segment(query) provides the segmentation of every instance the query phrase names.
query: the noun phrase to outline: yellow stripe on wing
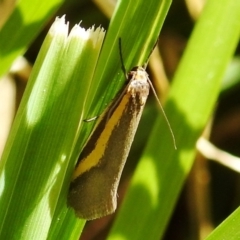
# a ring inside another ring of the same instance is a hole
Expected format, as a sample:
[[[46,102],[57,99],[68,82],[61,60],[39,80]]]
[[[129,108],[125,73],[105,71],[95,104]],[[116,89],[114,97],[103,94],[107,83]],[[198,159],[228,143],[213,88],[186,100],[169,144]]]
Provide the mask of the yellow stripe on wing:
[[[107,144],[109,141],[110,136],[113,134],[115,126],[117,125],[123,113],[126,108],[126,106],[129,102],[129,98],[131,97],[131,92],[130,94],[129,92],[124,95],[119,104],[110,118],[106,123],[105,127],[98,140],[94,139],[90,139],[91,142],[91,140],[95,142],[96,142],[95,147],[90,154],[81,160],[74,171],[72,179],[74,180],[85,172],[90,170],[93,167],[97,166],[100,162],[100,160],[104,154]]]

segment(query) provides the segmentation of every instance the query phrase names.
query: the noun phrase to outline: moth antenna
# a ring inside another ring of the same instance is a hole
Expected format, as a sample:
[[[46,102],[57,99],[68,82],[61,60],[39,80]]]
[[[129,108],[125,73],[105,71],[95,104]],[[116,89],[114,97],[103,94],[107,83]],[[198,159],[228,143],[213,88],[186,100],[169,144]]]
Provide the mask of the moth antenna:
[[[165,119],[169,129],[172,137],[173,143],[175,150],[177,149],[175,137],[169,121],[164,110],[162,105],[159,99],[158,98],[157,94],[152,84],[152,83],[148,77],[148,82],[150,86],[157,101],[159,105],[163,115]]]
[[[127,80],[128,77],[126,69],[124,65],[123,57],[122,53],[122,49],[121,38],[119,38],[119,50],[121,63],[121,67],[123,71],[126,78]]]
[[[152,83],[149,78],[147,80],[150,86],[157,101],[163,114],[164,118],[165,119],[167,124],[170,131],[171,136],[172,136],[174,148],[177,149],[175,137],[169,121],[167,117],[160,101],[159,100],[155,90],[152,84]],[[121,61],[122,69],[126,77],[127,79],[128,77],[128,76],[124,65],[122,51],[121,38],[119,38],[119,47],[120,57]],[[150,57],[158,42],[158,37],[153,47],[148,56],[147,60],[143,66],[142,67],[146,70],[147,65]],[[124,93],[122,93],[120,97],[121,98]]]
[[[145,70],[149,61],[150,57],[154,50],[157,45],[159,39],[158,37],[153,47],[150,52],[144,65],[143,66],[143,67]]]

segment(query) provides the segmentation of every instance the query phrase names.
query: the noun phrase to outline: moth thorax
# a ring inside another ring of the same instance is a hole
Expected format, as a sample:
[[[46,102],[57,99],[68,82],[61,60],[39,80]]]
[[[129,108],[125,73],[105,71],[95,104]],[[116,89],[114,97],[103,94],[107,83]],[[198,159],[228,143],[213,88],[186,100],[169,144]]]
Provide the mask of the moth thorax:
[[[150,87],[148,82],[146,78],[144,79],[146,80],[142,80],[136,79],[132,80],[129,86],[128,91],[131,95],[133,99],[135,99],[139,101],[140,105],[144,105],[147,99],[149,92]]]

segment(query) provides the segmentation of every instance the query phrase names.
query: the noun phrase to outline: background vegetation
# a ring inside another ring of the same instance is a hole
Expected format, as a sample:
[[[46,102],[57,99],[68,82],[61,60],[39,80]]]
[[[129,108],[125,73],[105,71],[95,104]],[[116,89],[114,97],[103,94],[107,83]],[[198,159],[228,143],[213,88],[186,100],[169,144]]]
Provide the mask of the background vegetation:
[[[7,22],[1,21],[2,28],[0,34],[0,74],[5,74],[13,61],[19,54],[23,54],[29,62],[33,64],[43,41],[55,16],[66,14],[66,18],[70,23],[70,27],[81,21],[81,26],[88,27],[102,25],[108,32],[93,79],[99,78],[99,84],[95,79],[90,93],[86,98],[88,108],[84,110],[90,116],[98,115],[115,95],[124,82],[118,53],[117,40],[120,35],[123,39],[123,55],[128,71],[134,66],[144,64],[161,28],[158,45],[160,52],[154,52],[148,70],[150,77],[159,93],[159,98],[165,103],[165,109],[177,142],[177,150],[174,149],[170,133],[153,97],[150,96],[124,171],[119,190],[119,206],[116,214],[97,220],[89,222],[84,226],[84,221],[77,220],[72,212],[67,209],[64,196],[70,179],[64,176],[64,182],[57,186],[62,189],[50,229],[48,233],[48,239],[77,239],[82,229],[81,239],[222,239],[239,239],[238,224],[239,220],[239,159],[232,157],[239,155],[239,94],[240,66],[238,45],[240,29],[239,17],[240,11],[240,0],[225,0],[220,3],[216,0],[209,0],[205,8],[196,1],[146,1],[118,1],[121,6],[115,16],[115,21],[110,23],[114,8],[105,1],[96,2],[84,1],[43,1],[39,3],[25,0],[16,5],[11,16],[6,16]],[[18,105],[26,84],[21,73],[15,73],[15,80],[11,82],[11,88],[16,90],[0,90],[7,95],[1,94],[1,104],[7,109],[4,114],[11,116]],[[200,151],[196,151],[196,143],[201,134],[224,152],[198,143]],[[82,130],[86,135],[80,138],[75,151],[79,152],[92,125]],[[7,132],[6,127],[11,121],[11,117],[6,125],[1,124],[1,132]],[[75,160],[73,158],[67,171],[70,175]],[[16,105],[6,106],[10,101],[16,101]],[[15,236],[21,240],[21,233],[16,231]],[[17,136],[15,141],[22,141],[21,136]],[[37,225],[39,232],[43,231],[42,226]],[[4,86],[5,80],[1,80],[0,87]],[[7,229],[1,229],[3,236]],[[0,213],[7,210],[0,208]],[[160,13],[156,10],[162,6]],[[18,198],[14,203],[18,206]],[[4,2],[0,7],[4,9]],[[226,151],[233,155],[226,155]],[[0,145],[4,145],[3,139]]]

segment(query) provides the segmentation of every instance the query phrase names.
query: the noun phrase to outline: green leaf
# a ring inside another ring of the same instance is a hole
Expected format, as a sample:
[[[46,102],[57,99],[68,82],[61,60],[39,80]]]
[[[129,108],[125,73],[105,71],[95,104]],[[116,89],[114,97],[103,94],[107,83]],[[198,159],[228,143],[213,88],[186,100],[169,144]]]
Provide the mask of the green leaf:
[[[18,1],[14,10],[3,27],[1,28],[0,33],[0,76],[2,76],[10,67],[15,58],[20,55],[24,54],[27,48],[45,24],[49,20],[59,7],[63,0],[44,0],[37,1],[25,0],[22,1]]]
[[[213,231],[206,239],[207,240],[214,240],[223,239],[234,240],[239,239],[240,235],[239,223],[240,217],[240,208],[238,208]]]
[[[63,197],[61,190],[65,178],[70,179],[70,173],[68,166],[79,128],[82,123],[86,94],[91,83],[104,35],[101,28],[85,30],[76,25],[68,35],[68,28],[64,17],[55,21],[44,42],[34,67],[14,122],[0,162],[1,195],[0,200],[0,239],[13,239],[15,235],[19,239],[44,239],[48,237],[53,218],[56,214],[59,199],[64,200],[64,205],[66,210],[66,193]]]
[[[89,118],[100,115],[111,100],[115,97],[117,92],[121,89],[126,81],[121,65],[119,47],[119,38],[121,38],[122,44],[122,52],[126,70],[130,71],[133,66],[145,64],[154,45],[157,40],[161,28],[170,5],[171,1],[165,1],[151,0],[147,2],[143,0],[135,1],[122,0],[124,1],[119,1],[110,23],[109,27],[94,74],[92,85],[89,89],[88,97],[87,97],[85,109],[86,114],[85,118]],[[82,131],[79,139],[74,150],[73,156],[73,167],[82,147],[83,139],[86,139],[92,129],[92,124],[88,124]],[[65,231],[73,231],[70,225],[66,223],[65,227]],[[78,227],[77,223],[74,229]]]

